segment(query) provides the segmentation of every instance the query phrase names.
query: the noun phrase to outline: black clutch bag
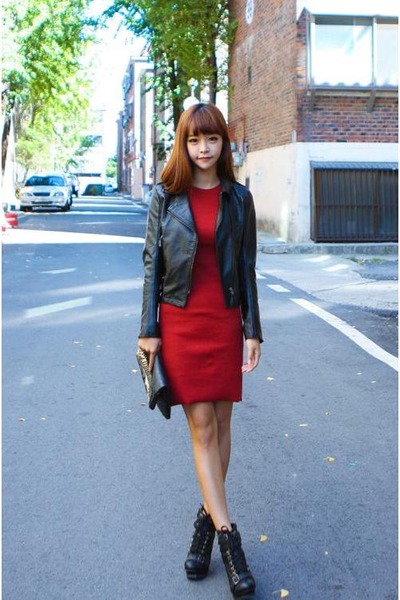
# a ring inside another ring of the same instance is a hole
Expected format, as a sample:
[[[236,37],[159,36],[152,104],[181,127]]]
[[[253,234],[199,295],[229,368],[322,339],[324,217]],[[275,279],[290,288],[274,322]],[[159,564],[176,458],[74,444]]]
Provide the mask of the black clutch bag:
[[[139,348],[136,353],[138,363],[145,388],[149,408],[153,410],[157,406],[166,419],[170,419],[171,413],[171,402],[170,391],[162,362],[161,355],[157,353],[152,371],[150,371],[148,354]]]

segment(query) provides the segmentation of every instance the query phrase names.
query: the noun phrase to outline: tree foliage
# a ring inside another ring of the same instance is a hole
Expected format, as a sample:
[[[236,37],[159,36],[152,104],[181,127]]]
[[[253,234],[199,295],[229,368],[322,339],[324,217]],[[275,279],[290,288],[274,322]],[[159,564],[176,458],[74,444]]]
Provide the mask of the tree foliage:
[[[87,125],[88,111],[88,82],[82,70],[81,59],[89,40],[87,21],[84,15],[89,0],[6,0],[3,7],[3,30],[7,30],[3,52],[3,82],[5,89],[3,104],[6,119],[13,117],[17,139],[17,157],[26,169],[35,168],[64,167],[75,148],[80,146],[82,126]]]
[[[117,178],[117,156],[108,158],[107,162],[106,171],[106,176],[110,178],[115,179]]]
[[[175,127],[182,111],[183,100],[189,93],[188,81],[195,78],[200,88],[208,86],[211,100],[215,101],[216,92],[227,88],[227,58],[218,57],[219,50],[231,41],[234,34],[235,24],[229,19],[228,2],[221,0],[179,0],[168,2],[164,0],[114,0],[114,5],[105,13],[110,16],[118,12],[124,16],[126,27],[149,42],[149,54],[155,63],[155,74],[152,84],[156,93],[156,99],[160,108],[171,107]]]

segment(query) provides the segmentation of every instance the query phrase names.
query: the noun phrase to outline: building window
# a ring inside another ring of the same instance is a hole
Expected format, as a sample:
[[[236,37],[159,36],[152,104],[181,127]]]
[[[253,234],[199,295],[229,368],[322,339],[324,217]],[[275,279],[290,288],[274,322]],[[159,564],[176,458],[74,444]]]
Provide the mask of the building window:
[[[398,86],[398,24],[386,22],[378,22],[376,25],[376,84],[379,86]]]
[[[311,85],[318,87],[371,87],[392,88],[398,86],[398,57],[397,42],[398,23],[393,19],[337,17],[327,16],[313,16],[311,20],[310,39],[310,63]]]

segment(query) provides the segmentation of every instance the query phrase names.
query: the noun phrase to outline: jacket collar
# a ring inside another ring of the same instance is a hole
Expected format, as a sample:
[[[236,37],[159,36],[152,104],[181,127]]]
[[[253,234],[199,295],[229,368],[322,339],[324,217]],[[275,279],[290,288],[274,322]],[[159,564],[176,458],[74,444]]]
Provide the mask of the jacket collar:
[[[167,212],[169,212],[184,223],[187,227],[195,231],[195,226],[188,199],[187,193],[183,192],[179,194],[173,195],[164,191],[164,195],[168,202]],[[230,195],[234,183],[228,180],[221,180],[222,194],[228,199]]]

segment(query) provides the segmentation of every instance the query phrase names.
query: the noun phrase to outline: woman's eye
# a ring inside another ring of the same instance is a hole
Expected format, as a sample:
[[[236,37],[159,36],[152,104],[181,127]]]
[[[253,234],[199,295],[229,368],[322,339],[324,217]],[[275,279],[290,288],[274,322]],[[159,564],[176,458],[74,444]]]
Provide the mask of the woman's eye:
[[[197,143],[198,139],[193,137],[189,138],[188,139],[188,143],[192,144]]]
[[[209,140],[212,142],[214,142],[218,141],[218,136],[210,136]]]

